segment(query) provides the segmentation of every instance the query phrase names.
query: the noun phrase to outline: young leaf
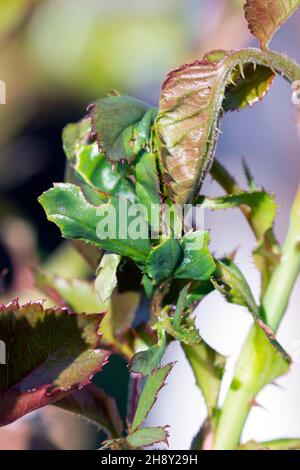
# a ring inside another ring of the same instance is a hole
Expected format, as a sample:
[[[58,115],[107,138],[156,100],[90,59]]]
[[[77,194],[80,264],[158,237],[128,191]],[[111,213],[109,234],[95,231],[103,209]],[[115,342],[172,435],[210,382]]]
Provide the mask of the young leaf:
[[[169,74],[163,85],[156,125],[158,136],[158,144],[165,178],[171,199],[180,204],[187,202],[193,202],[195,197],[198,193],[204,178],[209,170],[213,161],[215,147],[219,131],[218,126],[220,117],[222,113],[222,103],[225,97],[226,91],[232,84],[232,75],[239,83],[236,95],[230,99],[230,94],[226,94],[228,109],[241,109],[247,100],[251,104],[264,95],[271,79],[271,71],[267,78],[260,67],[266,67],[270,70],[270,60],[261,53],[250,49],[244,51],[219,54],[217,58],[218,62],[212,62],[206,58],[202,61],[197,61],[192,64],[184,65]],[[250,73],[251,82],[256,81],[257,96],[253,87],[249,86],[249,82],[243,87],[240,81]],[[253,64],[260,66],[257,70],[253,70]]]
[[[255,67],[251,64],[247,64],[244,68],[243,73],[244,77],[240,74],[240,70],[233,72],[231,78],[232,83],[227,87],[223,104],[223,108],[225,112],[238,110],[242,110],[248,106],[252,107],[257,102],[263,99],[268,92],[274,80],[275,76],[274,72],[269,68],[259,65]]]
[[[60,400],[54,403],[57,407],[85,418],[107,433],[109,437],[118,437],[122,435],[123,429],[123,424],[114,399],[107,395],[99,388],[93,384],[89,384],[84,389],[76,391],[72,393]]]
[[[177,240],[172,237],[161,242],[157,247],[153,248],[149,256],[148,261],[148,275],[154,280],[158,282],[171,278],[178,264],[182,254],[181,246]]]
[[[113,167],[113,166],[106,158],[104,154],[100,153],[96,142],[88,145],[81,145],[77,148],[76,155],[76,163],[75,168],[76,170],[88,184],[92,185],[97,190],[109,194],[111,194],[114,190],[121,177],[120,173],[118,170],[118,166]]]
[[[229,302],[247,307],[257,325],[262,329],[274,349],[282,356],[285,361],[289,362],[290,358],[277,341],[273,330],[266,325],[260,314],[259,310],[247,281],[239,269],[233,261],[229,259],[224,259],[216,261],[217,268],[215,278],[213,282],[215,286],[224,296],[228,302]]]
[[[14,300],[9,304],[0,306],[0,338],[7,346],[9,353],[7,357],[7,364],[1,365],[0,386],[0,425],[5,425],[10,423],[30,412],[60,399],[77,389],[89,384],[94,374],[102,369],[107,362],[110,352],[99,349],[100,336],[97,332],[103,315],[70,314],[66,309],[44,309],[41,303],[31,303],[21,306]]]
[[[95,282],[95,289],[99,297],[101,302],[105,303],[110,297],[113,291],[117,284],[117,269],[121,260],[121,256],[114,254],[105,254],[102,258],[96,274],[97,276]]]
[[[251,33],[259,40],[261,48],[265,49],[272,38],[273,35],[287,20],[296,10],[300,5],[300,0],[274,0],[270,1],[260,0],[247,0],[245,4],[245,14]]]
[[[122,450],[132,450],[141,449],[148,446],[151,446],[157,443],[163,442],[168,444],[168,433],[166,428],[160,427],[155,427],[151,428],[145,427],[146,428],[139,429],[130,434],[125,438],[110,440],[105,441],[101,449]]]
[[[131,161],[142,149],[146,144],[150,136],[152,122],[157,112],[142,102],[127,96],[110,96],[97,101],[90,107],[90,115],[92,123],[92,133],[96,136],[100,152],[104,153],[110,161],[115,162],[128,160]]]
[[[158,343],[144,351],[139,352],[134,355],[130,368],[131,372],[139,373],[145,376],[150,375],[159,367],[163,356],[166,350],[167,345],[166,338],[166,334],[164,330],[160,328],[157,333],[158,333]]]
[[[136,166],[136,192],[139,202],[140,203],[145,205],[147,209],[147,220],[151,225],[151,209],[152,205],[156,207],[160,205],[159,186],[159,180],[157,172],[156,162],[156,158],[154,154],[145,152],[140,159]]]
[[[165,381],[171,370],[174,365],[170,363],[163,367],[156,370],[153,374],[148,377],[140,397],[136,411],[133,421],[131,425],[130,432],[131,433],[139,429],[142,424],[156,401],[157,395],[161,388],[165,385]]]
[[[195,321],[191,314],[191,309],[186,307],[188,295],[191,286],[191,282],[181,289],[178,299],[175,312],[173,317],[167,316],[164,315],[164,310],[161,314],[161,318],[160,322],[165,328],[168,333],[176,339],[185,344],[190,345],[198,344],[201,340],[199,333],[195,325]]]
[[[184,351],[193,370],[197,384],[202,393],[206,403],[209,417],[211,418],[214,414],[217,408],[221,383],[225,369],[226,358],[218,353],[203,341],[200,343],[192,346],[190,345],[182,345]]]
[[[265,234],[273,225],[277,209],[277,205],[275,201],[274,196],[264,191],[255,191],[251,192],[243,192],[238,194],[222,196],[214,199],[201,196],[198,198],[197,203],[200,204],[203,209],[209,209],[213,210],[239,207],[239,206],[244,205],[248,206],[251,210],[248,215],[249,218],[258,240],[262,240]]]
[[[103,205],[98,208],[87,202],[80,188],[74,185],[65,183],[55,185],[55,186],[41,195],[39,201],[46,212],[48,219],[57,224],[65,238],[78,239],[91,243],[101,248],[123,256],[129,257],[138,262],[146,261],[148,255],[151,249],[148,233],[148,228],[142,216],[138,217],[128,214],[132,205],[128,199],[124,198],[112,197],[109,204]],[[131,238],[129,229],[132,222],[140,226],[143,233],[139,234],[137,239]],[[104,229],[113,230],[109,235]],[[121,230],[125,230],[124,234]]]
[[[183,254],[181,261],[174,274],[174,278],[179,279],[190,279],[202,281],[209,280],[215,269],[215,264],[212,256],[208,248],[209,236],[208,232],[198,231],[194,232],[188,233],[182,238],[181,247]]]
[[[260,317],[259,310],[254,298],[252,292],[248,283],[244,276],[235,263],[231,259],[225,258],[224,259],[216,261],[216,267],[217,267],[214,280],[214,284],[219,291],[224,295],[227,301],[236,304],[245,306],[252,314],[255,320]]]

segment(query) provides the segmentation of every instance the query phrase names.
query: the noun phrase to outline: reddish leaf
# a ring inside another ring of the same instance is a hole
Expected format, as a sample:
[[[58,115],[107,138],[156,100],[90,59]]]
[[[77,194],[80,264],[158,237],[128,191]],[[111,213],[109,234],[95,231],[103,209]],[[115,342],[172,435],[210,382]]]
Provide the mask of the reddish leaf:
[[[55,403],[55,405],[65,410],[83,417],[92,422],[97,426],[104,430],[109,436],[115,438],[121,436],[123,431],[123,424],[121,419],[114,399],[104,393],[105,392],[93,384],[89,384],[82,390],[73,392],[61,400]]]
[[[262,49],[266,48],[273,35],[289,17],[293,14],[300,4],[300,0],[247,0],[245,6],[245,15],[251,32],[259,41]]]
[[[71,313],[66,309],[44,309],[40,302],[29,303],[20,307],[16,300],[6,305],[0,306],[0,338],[6,346],[6,365],[0,365],[0,425],[5,425],[36,409],[59,400],[73,391],[81,388],[89,383],[95,373],[101,370],[106,363],[110,353],[98,348],[101,336],[97,333],[103,314],[88,315]]]
[[[223,110],[238,110],[259,100],[266,94],[273,80],[273,72],[270,68],[268,59],[260,52],[250,49],[245,51],[224,53],[220,51],[212,55],[207,55],[204,60],[185,65],[170,73],[163,85],[156,125],[158,136],[157,144],[160,152],[165,181],[168,187],[169,196],[177,203],[193,202],[198,193],[202,183],[213,162],[215,148],[219,133],[219,123]]]

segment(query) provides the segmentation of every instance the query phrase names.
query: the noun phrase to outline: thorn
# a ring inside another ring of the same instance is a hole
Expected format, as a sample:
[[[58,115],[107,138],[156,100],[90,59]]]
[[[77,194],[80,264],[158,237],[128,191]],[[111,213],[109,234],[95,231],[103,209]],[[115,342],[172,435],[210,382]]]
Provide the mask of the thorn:
[[[219,134],[223,134],[223,133],[220,129],[216,127],[215,129]]]
[[[253,407],[257,407],[262,409],[266,411],[267,411],[266,407],[264,407],[264,406],[260,404],[255,400],[255,399],[251,401],[251,406]]]
[[[257,65],[255,61],[253,64],[254,71],[256,71],[257,67]]]
[[[287,389],[281,385],[276,382],[271,382],[270,385],[276,386],[275,387],[280,389],[284,391]]]
[[[244,71],[243,66],[243,65],[240,61],[239,66],[240,72],[243,79],[245,79]]]
[[[229,76],[228,81],[228,82],[232,84],[233,86],[237,86],[236,82],[234,82],[234,81],[231,76],[230,78]]]

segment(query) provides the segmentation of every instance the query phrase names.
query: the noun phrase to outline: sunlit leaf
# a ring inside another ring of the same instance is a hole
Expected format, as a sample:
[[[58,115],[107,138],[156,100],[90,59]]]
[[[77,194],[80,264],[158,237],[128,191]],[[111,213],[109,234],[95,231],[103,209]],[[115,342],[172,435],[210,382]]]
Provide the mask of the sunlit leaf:
[[[133,432],[140,428],[145,419],[152,408],[156,400],[157,395],[161,388],[165,385],[165,381],[171,370],[174,365],[170,363],[164,367],[158,369],[151,375],[147,379],[145,385],[141,394],[139,400],[135,415],[132,423],[130,428],[130,432]]]
[[[100,337],[98,331],[103,315],[70,314],[67,309],[44,309],[41,303],[31,303],[21,306],[14,300],[6,306],[0,306],[0,338],[9,349],[7,357],[7,364],[1,365],[0,386],[0,424],[5,425],[34,410],[61,399],[68,394],[89,384],[94,374],[102,369],[106,363],[110,353],[99,348]]]
[[[212,256],[208,248],[209,236],[208,232],[197,231],[185,234],[181,242],[181,247],[183,254],[181,261],[174,274],[174,278],[179,279],[189,279],[203,281],[209,280],[215,269],[215,264]]]
[[[135,199],[134,185],[126,176],[122,174],[117,165],[114,165],[108,161],[104,154],[99,152],[97,142],[89,145],[79,145],[76,152],[76,163],[75,168],[77,173],[83,178],[86,183],[90,185],[96,190],[107,194],[122,195],[128,197],[133,202]]]
[[[119,264],[121,260],[121,256],[114,254],[105,254],[102,258],[96,274],[97,276],[95,282],[95,289],[100,298],[101,302],[105,303],[110,297],[113,291],[117,284],[117,269]]]
[[[151,209],[154,205],[156,209],[160,205],[159,184],[159,180],[157,172],[156,162],[156,158],[154,154],[145,152],[139,161],[136,166],[136,192],[139,202],[140,203],[146,205],[148,217],[147,220],[151,223]]]
[[[47,214],[48,219],[58,225],[64,238],[79,239],[120,255],[127,256],[139,262],[145,261],[151,249],[148,233],[147,225],[142,216],[138,218],[137,216],[128,214],[131,204],[129,200],[125,198],[111,198],[110,203],[99,207],[98,208],[88,203],[79,187],[71,184],[63,183],[56,185],[52,188],[41,195],[39,200]],[[134,240],[130,235],[130,224],[135,223],[140,226],[143,233]],[[111,234],[106,232],[107,229],[112,230]]]
[[[252,33],[259,41],[262,49],[266,48],[273,35],[297,9],[300,5],[300,0],[274,0],[270,1],[260,0],[247,0],[245,6],[245,15],[248,22],[249,28]]]

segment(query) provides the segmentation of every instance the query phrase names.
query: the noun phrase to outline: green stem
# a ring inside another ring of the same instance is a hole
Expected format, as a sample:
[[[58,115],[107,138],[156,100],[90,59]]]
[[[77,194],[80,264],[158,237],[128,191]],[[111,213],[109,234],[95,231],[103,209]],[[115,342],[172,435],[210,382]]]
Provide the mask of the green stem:
[[[271,362],[267,356],[270,352],[264,345],[264,339],[262,331],[254,324],[240,355],[233,380],[223,406],[217,428],[214,449],[234,449],[238,446],[241,434],[256,395],[269,381],[268,368]],[[276,330],[284,314],[293,288],[300,270],[300,186],[291,212],[289,229],[279,265],[274,272],[262,303],[267,323]]]
[[[262,303],[262,313],[267,323],[272,329],[277,330],[283,315],[286,310],[289,300],[290,295],[300,270],[300,187],[299,187],[291,213],[290,224],[287,238],[283,250],[280,262],[274,272]]]

